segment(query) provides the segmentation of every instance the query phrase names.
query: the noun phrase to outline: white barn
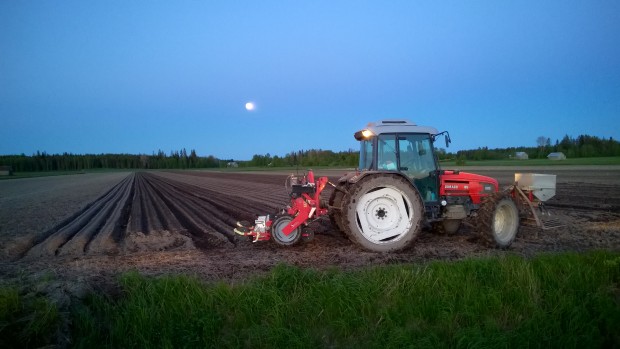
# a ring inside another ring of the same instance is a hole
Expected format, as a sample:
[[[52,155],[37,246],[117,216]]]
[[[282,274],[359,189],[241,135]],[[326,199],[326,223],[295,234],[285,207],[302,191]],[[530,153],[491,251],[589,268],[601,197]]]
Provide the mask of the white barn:
[[[527,153],[525,152],[516,152],[515,155],[515,159],[524,160],[530,159]]]
[[[8,176],[13,175],[13,171],[11,166],[0,166],[0,175],[4,175]]]
[[[552,152],[546,157],[550,160],[566,160],[566,156],[561,152]]]

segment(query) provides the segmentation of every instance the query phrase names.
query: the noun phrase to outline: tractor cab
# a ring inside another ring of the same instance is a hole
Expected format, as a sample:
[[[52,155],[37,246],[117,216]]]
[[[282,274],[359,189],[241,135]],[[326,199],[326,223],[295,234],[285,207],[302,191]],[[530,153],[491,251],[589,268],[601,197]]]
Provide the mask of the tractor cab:
[[[366,129],[355,133],[355,138],[360,141],[360,152],[359,171],[396,171],[405,175],[416,187],[427,205],[438,200],[439,192],[438,163],[434,154],[433,142],[438,132],[435,128],[417,125],[405,120],[395,120],[391,121],[382,121],[375,123],[369,123]]]

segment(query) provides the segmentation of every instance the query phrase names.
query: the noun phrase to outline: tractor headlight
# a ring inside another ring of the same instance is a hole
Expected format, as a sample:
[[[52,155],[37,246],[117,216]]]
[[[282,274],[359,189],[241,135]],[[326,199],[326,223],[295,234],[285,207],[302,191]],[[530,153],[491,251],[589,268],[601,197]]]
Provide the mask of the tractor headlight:
[[[374,136],[373,132],[367,129],[356,132],[354,135],[355,139],[359,141],[368,139],[373,136]]]

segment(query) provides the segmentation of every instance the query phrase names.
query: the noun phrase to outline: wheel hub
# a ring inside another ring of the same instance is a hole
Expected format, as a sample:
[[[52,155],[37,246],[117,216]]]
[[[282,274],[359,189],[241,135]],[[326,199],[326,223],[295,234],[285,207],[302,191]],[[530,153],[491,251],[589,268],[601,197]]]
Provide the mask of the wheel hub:
[[[494,217],[493,228],[498,238],[502,240],[502,241],[509,240],[512,235],[513,223],[519,219],[513,213],[508,206],[504,205],[499,207],[498,207]]]
[[[394,188],[386,187],[363,194],[357,204],[356,210],[359,226],[362,233],[366,238],[376,243],[380,243],[384,241],[396,239],[407,232],[411,227],[410,213],[408,209],[410,205],[400,191]]]
[[[282,217],[275,220],[271,229],[271,233],[274,238],[284,244],[292,244],[298,239],[299,231],[300,230],[296,229],[287,236],[282,230],[292,221],[292,217]]]
[[[387,215],[387,213],[384,207],[380,207],[380,208],[376,210],[376,217],[379,219],[385,219]]]

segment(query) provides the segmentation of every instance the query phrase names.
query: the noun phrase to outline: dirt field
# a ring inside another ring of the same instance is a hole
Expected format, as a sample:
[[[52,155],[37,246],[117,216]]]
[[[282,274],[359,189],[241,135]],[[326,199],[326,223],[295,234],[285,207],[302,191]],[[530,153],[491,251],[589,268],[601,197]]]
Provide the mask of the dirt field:
[[[185,273],[196,275],[206,280],[241,280],[268,270],[282,262],[306,267],[350,269],[368,265],[425,261],[437,259],[447,260],[512,253],[528,256],[547,251],[583,251],[591,249],[620,249],[620,167],[570,167],[534,168],[538,173],[554,173],[558,175],[557,196],[547,203],[554,213],[566,222],[566,227],[541,232],[529,227],[522,227],[517,239],[507,252],[484,246],[467,225],[455,236],[443,236],[424,231],[410,249],[396,253],[384,254],[362,251],[334,230],[326,217],[310,224],[316,234],[315,240],[289,248],[281,248],[270,242],[253,243],[233,234],[232,229],[238,219],[252,220],[255,214],[273,213],[288,202],[284,187],[285,173],[226,173],[198,171],[118,173],[6,180],[0,182],[0,228],[1,246],[0,275],[3,280],[47,277],[55,280],[46,292],[57,292],[65,296],[78,294],[89,288],[108,287],[120,272],[134,269],[149,275]],[[481,168],[466,170],[496,177],[502,186],[512,183],[514,168]],[[344,170],[317,171],[335,181]]]

